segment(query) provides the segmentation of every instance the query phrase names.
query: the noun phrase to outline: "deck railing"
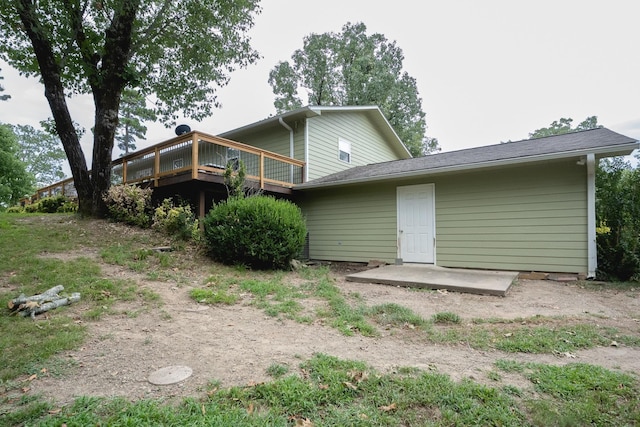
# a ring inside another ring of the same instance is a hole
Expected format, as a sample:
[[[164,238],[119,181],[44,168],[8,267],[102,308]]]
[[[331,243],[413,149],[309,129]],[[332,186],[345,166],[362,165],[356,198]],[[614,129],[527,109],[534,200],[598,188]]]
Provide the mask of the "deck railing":
[[[242,162],[246,169],[246,179],[257,182],[263,190],[267,184],[289,188],[303,182],[304,162],[278,154],[226,139],[194,131],[114,160],[112,166],[112,184],[152,182],[154,186],[159,186],[160,178],[191,173],[191,179],[198,179],[200,173],[222,175],[228,164],[235,168]],[[77,196],[72,177],[38,190],[32,201],[45,197],[59,194],[72,197]]]

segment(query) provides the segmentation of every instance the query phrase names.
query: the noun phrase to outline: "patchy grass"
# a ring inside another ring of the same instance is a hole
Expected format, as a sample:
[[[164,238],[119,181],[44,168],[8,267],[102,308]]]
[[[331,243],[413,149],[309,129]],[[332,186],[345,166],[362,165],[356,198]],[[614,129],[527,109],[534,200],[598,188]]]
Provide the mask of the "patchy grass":
[[[410,329],[421,328],[427,328],[429,323],[409,309],[394,303],[389,303],[385,304],[374,306],[367,310],[367,315],[381,325],[387,325],[395,327],[404,328],[409,327]]]
[[[136,272],[143,272],[159,268],[164,269],[174,268],[175,264],[175,259],[171,257],[169,253],[156,251],[146,248],[141,248],[129,242],[124,244],[120,243],[113,244],[100,250],[100,255],[104,262],[111,264],[127,267],[129,269]]]
[[[121,399],[78,398],[74,404],[64,408],[56,415],[46,414],[46,407],[41,409],[39,416],[33,414],[14,417],[13,421],[49,426],[64,422],[68,425],[209,425],[262,426],[312,425],[317,426],[350,425],[358,426],[379,425],[399,426],[408,425],[432,425],[437,426],[460,425],[527,425],[525,413],[516,407],[513,398],[507,393],[467,381],[455,383],[445,375],[412,371],[410,375],[380,374],[362,362],[341,360],[320,354],[301,365],[297,374],[284,374],[272,382],[220,390],[217,386],[211,389],[204,400],[186,399],[178,406],[164,405],[158,401],[144,400],[132,403]]]
[[[279,378],[283,376],[289,372],[289,367],[286,365],[275,363],[274,363],[267,368],[266,373],[272,377],[275,378]]]
[[[440,324],[458,324],[461,322],[461,318],[457,314],[450,312],[440,312],[433,315],[432,318],[433,323]]]
[[[520,323],[508,320],[498,327],[499,322],[481,323],[476,323],[469,325],[459,325],[435,328],[428,331],[428,338],[432,343],[464,344],[474,348],[482,350],[495,349],[510,353],[519,353],[552,354],[565,353],[600,346],[607,346],[615,342],[629,346],[640,347],[640,339],[634,336],[620,335],[615,328],[604,327],[588,323],[581,323],[568,319],[535,317],[531,323],[524,320]]]
[[[88,244],[92,239],[82,240],[86,235],[85,228],[77,226],[85,223],[70,214],[61,215],[47,214],[45,222],[43,215],[0,215],[2,230],[0,234],[0,276],[7,285],[0,288],[0,330],[5,331],[0,336],[0,380],[9,381],[23,375],[30,375],[45,367],[52,362],[50,358],[59,352],[75,348],[84,340],[86,330],[79,320],[78,315],[71,315],[73,307],[62,307],[36,317],[37,321],[10,314],[6,307],[9,300],[21,294],[34,295],[58,285],[64,285],[63,295],[77,292],[81,294],[81,302],[74,304],[83,306],[83,318],[91,320],[98,319],[105,314],[114,312],[114,304],[118,302],[139,300],[145,303],[159,305],[159,296],[150,290],[138,287],[132,281],[104,279],[98,262],[88,257],[56,258],[55,254],[77,249],[82,244]]]
[[[343,360],[320,354],[300,365],[298,372],[289,373],[287,366],[274,364],[268,370],[277,380],[252,386],[221,389],[219,383],[213,383],[204,399],[186,399],[176,406],[150,400],[131,402],[120,399],[79,398],[70,406],[53,410],[44,403],[24,403],[29,409],[10,414],[9,422],[50,426],[64,424],[71,425],[191,425],[278,426],[297,425],[322,426],[345,425],[361,426],[380,425],[396,426],[417,425],[441,426],[462,425],[500,425],[519,426],[542,425],[636,425],[640,419],[640,391],[637,380],[630,376],[583,364],[556,366],[503,362],[496,368],[509,367],[507,372],[519,374],[530,387],[524,389],[508,385],[500,386],[503,377],[496,371],[493,376],[496,387],[480,385],[468,380],[454,382],[445,375],[413,369],[400,370],[395,374],[381,374],[362,362]]]
[[[190,291],[190,297],[197,301],[201,303],[212,304],[217,304],[232,305],[236,303],[238,299],[238,295],[231,294],[223,289],[219,290],[209,289],[195,288]]]
[[[639,386],[637,378],[597,366],[579,363],[574,363],[561,366],[553,366],[535,363],[523,363],[501,359],[494,364],[501,371],[519,374],[530,383],[532,391],[526,392],[518,390],[521,405],[534,425],[637,425],[640,420],[640,401]]]

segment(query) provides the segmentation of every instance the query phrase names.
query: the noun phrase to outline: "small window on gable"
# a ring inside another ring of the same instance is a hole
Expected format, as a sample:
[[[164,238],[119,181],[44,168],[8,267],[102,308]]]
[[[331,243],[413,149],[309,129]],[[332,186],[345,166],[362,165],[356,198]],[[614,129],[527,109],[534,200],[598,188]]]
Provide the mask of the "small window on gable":
[[[338,141],[339,149],[339,159],[347,163],[351,163],[351,143],[341,138],[340,137]]]

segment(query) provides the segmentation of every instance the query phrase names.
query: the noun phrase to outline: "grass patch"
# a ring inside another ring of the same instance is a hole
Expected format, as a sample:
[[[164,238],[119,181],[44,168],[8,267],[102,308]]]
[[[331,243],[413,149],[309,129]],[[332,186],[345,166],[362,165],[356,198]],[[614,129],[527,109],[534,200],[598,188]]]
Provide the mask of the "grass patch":
[[[522,403],[534,425],[636,425],[640,419],[640,397],[638,379],[632,376],[589,364],[575,363],[559,366],[503,360],[496,362],[495,366],[504,372],[518,373],[528,380],[536,393],[526,393],[519,389],[506,391],[521,398]]]
[[[330,325],[336,328],[345,335],[350,336],[357,332],[365,336],[376,336],[378,333],[374,326],[369,323],[366,318],[367,308],[360,304],[355,307],[348,303],[345,298],[329,276],[329,270],[325,268],[319,270],[324,273],[318,275],[312,286],[312,290],[315,296],[324,299],[327,303],[327,308],[319,309],[317,315],[328,320]]]
[[[356,300],[352,305],[330,278],[328,268],[302,268],[298,274],[308,282],[298,285],[285,282],[288,276],[282,272],[271,273],[263,272],[249,272],[241,266],[233,270],[228,268],[209,277],[203,287],[191,291],[191,297],[196,300],[211,303],[219,296],[230,301],[235,297],[237,302],[240,294],[250,294],[252,298],[251,304],[263,310],[268,316],[288,318],[301,323],[309,323],[314,320],[309,313],[305,313],[305,306],[300,302],[311,297],[321,299],[327,305],[316,310],[315,316],[325,319],[331,326],[336,328],[346,335],[357,333],[367,336],[377,336],[377,329],[368,321],[369,309],[359,302],[356,296],[351,297]],[[411,322],[420,322],[414,315]],[[378,308],[378,316],[385,309]],[[402,309],[397,306],[396,311]]]
[[[548,354],[572,352],[577,350],[609,345],[614,341],[629,346],[640,346],[640,339],[633,336],[619,335],[617,329],[582,323],[570,323],[566,320],[534,317],[532,324],[522,321],[526,324],[516,324],[512,321],[505,321],[500,327],[496,327],[497,323],[464,325],[436,328],[427,331],[429,340],[435,343],[464,344],[480,350],[496,349],[510,353],[521,353]]]
[[[232,305],[236,303],[238,299],[238,296],[230,293],[223,289],[219,290],[209,289],[195,288],[190,291],[190,297],[197,301],[201,303],[212,304],[217,304]]]
[[[276,363],[269,366],[266,371],[267,374],[274,378],[279,378],[283,376],[289,372],[289,368],[287,365],[279,364]]]
[[[433,323],[440,324],[459,324],[461,321],[460,317],[456,314],[451,312],[440,312],[433,315],[432,318]]]
[[[275,317],[283,316],[287,318],[296,320],[300,318],[299,314],[303,311],[303,306],[296,300],[306,297],[297,287],[283,283],[282,274],[278,274],[273,277],[265,279],[245,279],[240,281],[239,285],[239,289],[246,292],[250,292],[255,298],[253,304],[262,309],[270,316]]]
[[[174,267],[175,262],[169,253],[156,251],[150,249],[137,247],[134,243],[127,242],[125,243],[116,243],[108,246],[100,250],[100,255],[104,262],[111,264],[127,267],[129,269],[136,272],[142,272],[151,270],[155,268],[168,269]]]
[[[34,369],[38,370],[47,367],[47,362],[50,357],[61,351],[73,349],[83,341],[86,329],[65,316],[52,316],[48,319],[34,321],[20,317],[1,315],[0,320],[0,327],[4,332],[0,336],[0,380],[5,381],[16,378],[21,375],[34,373]]]
[[[388,325],[396,327],[425,328],[430,324],[425,319],[415,314],[412,310],[394,303],[388,303],[386,304],[378,305],[374,306],[367,310],[367,314],[379,324],[384,325]]]

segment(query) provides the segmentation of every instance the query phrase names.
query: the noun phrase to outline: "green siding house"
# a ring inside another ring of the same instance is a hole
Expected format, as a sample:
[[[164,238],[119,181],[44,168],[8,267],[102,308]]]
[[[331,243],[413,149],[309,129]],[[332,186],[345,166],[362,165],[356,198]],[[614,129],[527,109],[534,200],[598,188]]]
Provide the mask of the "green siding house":
[[[428,263],[446,267],[578,273],[594,278],[596,269],[595,220],[595,170],[598,158],[630,154],[638,145],[637,141],[603,128],[533,140],[527,140],[356,167],[296,185],[296,198],[307,218],[310,257],[315,259],[364,262],[375,259],[391,263]]]
[[[306,217],[309,234],[309,257],[316,260],[365,262],[379,260],[389,263],[427,263],[446,267],[575,273],[593,277],[596,271],[595,172],[599,158],[629,154],[639,146],[638,141],[603,128],[532,140],[526,140],[413,158],[377,106],[308,106],[214,136],[193,131],[114,161],[113,173],[119,182],[153,186],[155,198],[177,196],[194,202],[201,217],[216,200],[226,197],[222,174],[226,165],[241,161],[247,166],[248,183],[268,193],[288,198],[298,203]],[[68,180],[38,191],[38,195],[49,195],[73,186]]]
[[[308,106],[254,123],[219,135],[221,137],[294,158],[305,162],[305,181],[313,180],[337,172],[359,166],[394,160],[411,158],[410,154],[377,106],[342,107],[324,106]]]
[[[532,140],[527,140],[412,158],[378,108],[374,106],[342,107],[308,106],[219,135],[226,138],[305,161],[304,183],[294,185],[292,199],[304,210],[309,234],[309,257],[318,260],[365,262],[379,260],[389,263],[427,263],[447,267],[573,273],[594,277],[597,265],[595,234],[595,169],[599,158],[630,154],[638,145],[637,141],[604,128]]]

